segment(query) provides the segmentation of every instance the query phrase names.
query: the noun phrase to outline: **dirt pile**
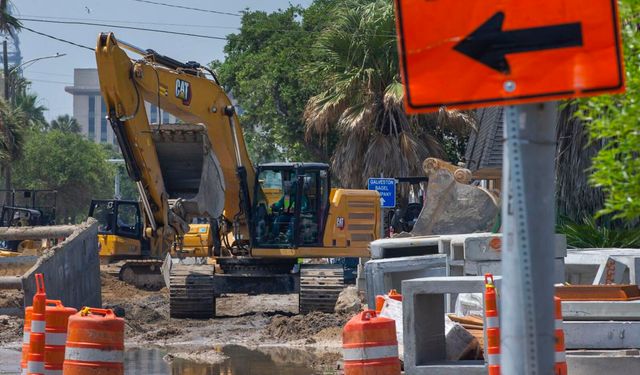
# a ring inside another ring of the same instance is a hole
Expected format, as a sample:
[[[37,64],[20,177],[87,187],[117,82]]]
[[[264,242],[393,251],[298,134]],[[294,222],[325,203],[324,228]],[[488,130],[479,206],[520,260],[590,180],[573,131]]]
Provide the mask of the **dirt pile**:
[[[0,308],[12,308],[23,309],[23,292],[19,290],[0,290]]]
[[[2,315],[0,315],[0,344],[15,342],[19,341],[23,334],[23,319],[18,317]]]
[[[280,341],[291,341],[304,339],[308,340],[326,330],[330,329],[335,332],[336,327],[339,332],[346,322],[350,319],[350,315],[324,313],[320,312],[313,312],[305,315],[283,316],[282,315],[274,316],[265,328],[264,333],[265,337]]]

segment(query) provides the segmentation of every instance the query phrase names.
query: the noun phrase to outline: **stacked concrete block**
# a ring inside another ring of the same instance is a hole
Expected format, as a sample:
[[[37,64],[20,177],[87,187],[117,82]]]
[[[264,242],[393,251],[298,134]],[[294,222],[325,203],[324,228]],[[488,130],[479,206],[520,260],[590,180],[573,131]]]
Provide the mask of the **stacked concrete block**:
[[[636,348],[631,350],[584,350],[568,352],[567,355],[568,374],[593,375],[600,375],[604,374],[611,375],[628,375],[637,373],[640,366],[640,352]]]
[[[403,305],[404,361],[405,373],[413,375],[487,375],[487,369],[484,361],[448,361],[446,355],[445,330],[445,314],[447,310],[447,295],[463,293],[479,293],[484,291],[484,277],[428,277],[419,279],[407,280],[402,282]],[[496,286],[500,289],[501,277],[495,277]]]
[[[566,280],[572,284],[609,284],[613,283],[620,284],[640,284],[640,249],[603,249],[569,249],[565,260],[566,266]]]
[[[367,303],[369,307],[375,306],[375,296],[386,294],[391,289],[401,290],[403,280],[433,276],[446,276],[448,271],[447,260],[447,256],[443,254],[430,255],[381,259],[370,260],[364,265],[365,272]]]

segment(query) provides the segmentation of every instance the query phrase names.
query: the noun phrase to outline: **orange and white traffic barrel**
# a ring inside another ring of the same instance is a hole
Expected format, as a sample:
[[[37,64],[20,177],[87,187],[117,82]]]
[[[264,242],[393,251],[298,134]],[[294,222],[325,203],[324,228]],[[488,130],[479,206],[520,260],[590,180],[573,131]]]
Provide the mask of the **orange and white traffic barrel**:
[[[46,304],[46,290],[45,290],[43,274],[40,273],[35,275],[36,287],[36,292],[33,298],[31,317],[31,326],[29,336],[29,351],[27,365],[27,374],[32,375],[45,375],[45,336],[46,322],[45,318]]]
[[[561,299],[557,297],[554,297],[555,311],[555,366],[554,375],[568,375],[568,369],[566,361],[565,344],[565,339],[563,327],[563,323]]]
[[[344,375],[397,375],[401,373],[400,361],[398,357],[398,345],[396,335],[395,321],[391,319],[377,316],[374,310],[365,310],[352,318],[345,326],[343,330],[343,347]]]
[[[86,375],[90,374],[109,375],[124,375],[123,361],[124,357],[124,319],[116,317],[112,310],[85,307],[78,313],[69,318],[65,356],[63,370],[65,375]]]
[[[33,308],[30,306],[25,309],[25,315],[23,329],[23,342],[22,346],[21,369],[21,375],[27,375],[27,367],[30,344],[30,333],[31,317]]]
[[[493,277],[493,274],[485,274],[485,288],[484,299],[485,321],[485,334],[487,341],[487,352],[488,374],[491,375],[500,375],[500,326],[497,302],[497,295]]]
[[[376,304],[375,309],[376,313],[380,313],[384,305],[385,300],[385,296],[378,295],[375,300]],[[385,295],[394,300],[401,301],[402,301],[402,295],[395,290],[396,289],[391,289],[387,295]]]
[[[63,365],[65,357],[65,348],[67,336],[67,329],[69,317],[78,311],[74,308],[66,307],[58,300],[47,300],[46,313],[45,357],[45,369],[46,375],[62,375],[63,371]]]

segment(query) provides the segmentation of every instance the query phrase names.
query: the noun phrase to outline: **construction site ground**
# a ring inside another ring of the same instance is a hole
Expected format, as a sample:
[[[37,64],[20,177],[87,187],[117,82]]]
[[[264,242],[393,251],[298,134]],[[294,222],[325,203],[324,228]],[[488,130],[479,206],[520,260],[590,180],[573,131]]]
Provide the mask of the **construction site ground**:
[[[217,300],[217,318],[207,320],[169,319],[168,290],[148,291],[135,288],[106,273],[101,273],[103,306],[115,309],[117,313],[124,313],[126,344],[128,348],[145,348],[158,347],[169,353],[165,359],[176,358],[205,363],[216,363],[225,359],[222,348],[235,345],[258,350],[280,361],[298,362],[324,372],[333,370],[341,356],[341,329],[351,316],[316,312],[299,316],[297,295],[260,295],[256,296],[238,295],[225,296]],[[19,348],[22,335],[22,318],[0,316],[0,348]],[[2,304],[20,304],[21,293],[9,295],[2,295]]]

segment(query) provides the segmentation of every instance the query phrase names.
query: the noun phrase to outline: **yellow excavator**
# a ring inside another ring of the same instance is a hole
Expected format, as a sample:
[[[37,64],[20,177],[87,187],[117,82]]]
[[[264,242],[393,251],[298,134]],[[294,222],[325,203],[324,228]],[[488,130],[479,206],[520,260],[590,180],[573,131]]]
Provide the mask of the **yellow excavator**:
[[[215,316],[215,298],[228,293],[300,293],[300,311],[331,310],[342,287],[343,266],[299,263],[299,258],[367,257],[368,244],[380,234],[380,198],[376,191],[339,189],[332,188],[329,166],[322,163],[272,163],[253,166],[249,158],[236,110],[212,71],[196,62],[183,63],[149,49],[143,49],[116,39],[112,33],[103,33],[97,38],[96,57],[101,93],[106,106],[108,118],[116,136],[130,177],[137,184],[141,202],[111,201],[93,201],[92,216],[98,216],[101,227],[101,254],[106,257],[130,259],[129,265],[155,267],[163,259],[162,273],[170,292],[170,313],[172,317],[208,318]],[[151,103],[179,119],[177,124],[149,123],[144,102]],[[207,262],[187,262],[179,258],[197,259],[207,257]],[[131,58],[125,51],[138,55],[136,59]]]

